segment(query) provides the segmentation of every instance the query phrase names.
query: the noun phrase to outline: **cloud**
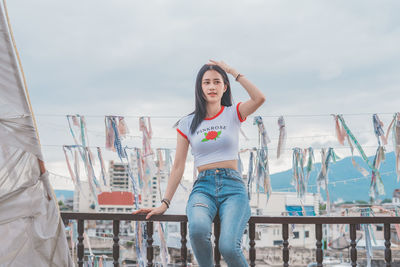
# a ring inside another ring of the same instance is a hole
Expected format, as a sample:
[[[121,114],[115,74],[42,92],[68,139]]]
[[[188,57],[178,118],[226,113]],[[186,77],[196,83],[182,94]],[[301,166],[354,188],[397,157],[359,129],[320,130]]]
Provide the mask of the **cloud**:
[[[72,1],[65,2],[45,0],[35,1],[20,0],[7,3],[11,20],[26,75],[34,109],[37,114],[43,144],[53,145],[71,143],[65,118],[61,116],[41,116],[52,114],[66,115],[76,113],[88,115],[89,127],[97,133],[103,131],[103,115],[111,114],[131,116],[128,124],[136,134],[140,134],[136,116],[144,115],[161,116],[153,120],[156,137],[164,136],[171,139],[154,139],[154,145],[175,146],[176,131],[170,127],[180,117],[194,109],[194,82],[198,69],[211,58],[221,59],[229,63],[256,84],[267,97],[267,101],[254,115],[270,116],[287,115],[288,136],[312,136],[316,133],[333,135],[334,127],[330,113],[344,113],[352,130],[369,132],[360,138],[367,145],[373,144],[371,113],[390,113],[398,110],[397,92],[400,81],[400,53],[398,49],[400,42],[400,19],[397,13],[400,3],[396,1],[386,1],[385,5],[371,1],[300,1],[212,1],[190,2],[181,0],[177,1]],[[314,145],[318,146],[335,145],[331,137],[325,138],[300,140],[293,137],[287,147]],[[246,146],[256,146],[257,132],[250,117],[243,128],[253,140],[241,143]],[[249,100],[246,90],[231,79],[233,96],[236,102]],[[277,137],[277,117],[264,117],[271,137]],[[62,159],[61,149],[46,147],[46,159],[58,161]],[[290,165],[290,150],[286,158],[270,168],[276,170]],[[92,134],[93,144],[103,144],[103,137]],[[386,114],[382,118],[387,125],[392,115]],[[345,114],[363,113],[364,115],[350,117]],[[138,140],[129,140],[133,145]],[[292,115],[314,115],[298,117]]]

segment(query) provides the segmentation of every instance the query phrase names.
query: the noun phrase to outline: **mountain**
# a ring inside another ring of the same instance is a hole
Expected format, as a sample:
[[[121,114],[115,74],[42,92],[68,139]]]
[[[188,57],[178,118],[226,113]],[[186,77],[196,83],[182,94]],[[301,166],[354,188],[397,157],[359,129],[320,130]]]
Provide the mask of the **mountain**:
[[[350,156],[334,163],[330,162],[328,175],[329,183],[328,188],[331,201],[333,202],[341,199],[345,201],[349,201],[360,200],[369,201],[369,190],[371,179],[371,175],[364,177],[352,164]],[[386,153],[386,159],[381,165],[380,171],[385,190],[385,195],[376,197],[376,199],[381,199],[392,198],[393,190],[400,187],[400,183],[397,183],[397,178],[395,170],[395,156],[394,152]],[[292,177],[292,169],[271,175],[271,183],[273,191],[295,191],[294,185],[291,185]],[[321,168],[321,163],[314,164],[313,170],[310,175],[307,192],[317,193],[316,180]],[[368,171],[371,171],[361,157],[355,156],[354,158],[357,163]],[[326,195],[325,191],[321,189],[321,194],[324,199],[326,199]],[[369,157],[370,162],[372,163],[374,157]],[[349,181],[356,178],[362,178],[357,180]]]

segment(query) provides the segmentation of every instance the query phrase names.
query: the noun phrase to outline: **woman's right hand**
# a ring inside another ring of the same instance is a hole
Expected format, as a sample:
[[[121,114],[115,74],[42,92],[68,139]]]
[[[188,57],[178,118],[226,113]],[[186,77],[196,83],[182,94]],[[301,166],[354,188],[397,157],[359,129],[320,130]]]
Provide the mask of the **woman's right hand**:
[[[147,214],[146,219],[148,219],[153,215],[162,215],[167,209],[166,205],[164,204],[161,205],[161,206],[154,208],[143,208],[132,212],[132,214],[138,214],[142,213]]]

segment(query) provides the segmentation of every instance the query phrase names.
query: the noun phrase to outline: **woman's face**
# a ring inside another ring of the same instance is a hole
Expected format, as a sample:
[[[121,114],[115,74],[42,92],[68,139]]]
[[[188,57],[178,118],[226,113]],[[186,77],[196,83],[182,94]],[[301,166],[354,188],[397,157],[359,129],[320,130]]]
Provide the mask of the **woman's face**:
[[[224,92],[226,91],[227,87],[228,86],[224,84],[222,75],[216,71],[214,70],[209,70],[204,73],[202,80],[202,88],[204,96],[206,101],[211,103],[214,102],[220,102]]]

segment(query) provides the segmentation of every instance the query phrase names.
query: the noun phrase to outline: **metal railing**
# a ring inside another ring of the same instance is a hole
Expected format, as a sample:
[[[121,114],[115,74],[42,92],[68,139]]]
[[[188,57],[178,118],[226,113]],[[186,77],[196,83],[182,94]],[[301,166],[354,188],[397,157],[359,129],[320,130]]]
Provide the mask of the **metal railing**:
[[[283,266],[289,266],[289,224],[311,224],[315,225],[316,246],[316,261],[318,267],[322,267],[323,260],[322,237],[322,225],[327,224],[348,224],[350,227],[350,257],[352,266],[357,266],[356,231],[357,224],[384,224],[384,229],[385,249],[384,256],[387,267],[391,266],[392,260],[390,229],[391,224],[400,224],[400,217],[317,217],[313,216],[297,217],[275,217],[253,216],[248,220],[249,242],[249,254],[250,266],[255,266],[256,257],[255,238],[255,234],[256,224],[281,224],[283,244],[282,254]],[[147,266],[153,266],[154,253],[153,242],[153,221],[174,222],[180,222],[181,242],[181,260],[182,266],[187,266],[187,219],[186,215],[154,215],[148,220],[145,219],[146,215],[139,215],[115,213],[83,213],[61,212],[62,219],[65,221],[70,220],[77,220],[78,228],[78,243],[77,248],[78,266],[83,266],[84,260],[84,247],[83,242],[84,220],[109,220],[113,221],[113,262],[114,266],[119,266],[119,231],[120,221],[147,221],[146,225],[147,233]],[[218,216],[214,221],[214,233],[215,237],[214,256],[215,266],[220,267],[221,254],[218,249],[218,245],[220,230],[220,224]]]

